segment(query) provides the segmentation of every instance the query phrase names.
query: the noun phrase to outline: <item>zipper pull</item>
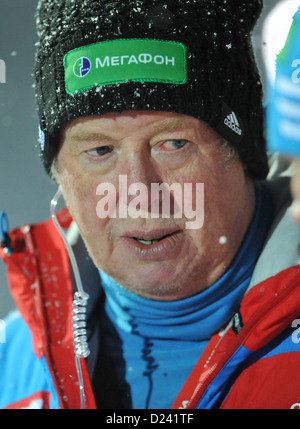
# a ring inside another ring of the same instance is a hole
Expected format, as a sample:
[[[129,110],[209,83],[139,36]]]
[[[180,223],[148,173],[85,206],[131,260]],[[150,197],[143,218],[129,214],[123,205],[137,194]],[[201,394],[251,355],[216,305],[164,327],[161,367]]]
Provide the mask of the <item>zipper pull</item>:
[[[232,321],[232,328],[235,335],[239,335],[238,334],[244,326],[242,318],[240,311],[237,311],[234,315]]]

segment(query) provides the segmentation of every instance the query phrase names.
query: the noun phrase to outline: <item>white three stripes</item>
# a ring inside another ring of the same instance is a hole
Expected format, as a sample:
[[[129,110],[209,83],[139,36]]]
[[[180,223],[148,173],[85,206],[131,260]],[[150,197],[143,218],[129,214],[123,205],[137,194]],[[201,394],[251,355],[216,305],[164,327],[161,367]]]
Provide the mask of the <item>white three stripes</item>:
[[[233,123],[239,127],[239,123],[236,116],[234,112],[231,113],[231,114],[227,116],[228,120]]]

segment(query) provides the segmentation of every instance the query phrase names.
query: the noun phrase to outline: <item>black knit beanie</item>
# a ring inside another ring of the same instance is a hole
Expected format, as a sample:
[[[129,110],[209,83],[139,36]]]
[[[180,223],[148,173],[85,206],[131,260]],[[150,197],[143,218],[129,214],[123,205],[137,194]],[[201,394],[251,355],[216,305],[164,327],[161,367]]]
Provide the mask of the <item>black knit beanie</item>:
[[[35,65],[36,97],[40,121],[40,145],[42,159],[48,174],[58,149],[60,130],[65,123],[78,117],[133,110],[174,112],[193,116],[206,122],[232,145],[255,178],[265,178],[268,168],[265,146],[261,83],[255,62],[251,42],[251,32],[262,9],[262,0],[98,0],[39,0],[37,11],[37,27],[39,39]]]

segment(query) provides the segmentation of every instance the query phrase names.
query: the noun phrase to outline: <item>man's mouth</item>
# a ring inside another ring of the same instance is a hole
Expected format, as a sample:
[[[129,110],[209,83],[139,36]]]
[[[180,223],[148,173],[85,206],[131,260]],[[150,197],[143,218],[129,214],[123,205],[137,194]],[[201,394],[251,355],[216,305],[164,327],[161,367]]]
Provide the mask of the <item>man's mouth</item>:
[[[148,231],[137,230],[133,231],[127,231],[124,235],[122,239],[126,245],[127,249],[137,257],[144,260],[159,260],[162,258],[168,257],[179,249],[183,237],[181,233],[182,231],[178,229],[163,229]]]
[[[148,245],[152,245],[158,243],[163,240],[167,237],[171,235],[172,234],[167,234],[159,238],[155,239],[146,239],[134,237],[133,238],[137,241],[142,244]]]

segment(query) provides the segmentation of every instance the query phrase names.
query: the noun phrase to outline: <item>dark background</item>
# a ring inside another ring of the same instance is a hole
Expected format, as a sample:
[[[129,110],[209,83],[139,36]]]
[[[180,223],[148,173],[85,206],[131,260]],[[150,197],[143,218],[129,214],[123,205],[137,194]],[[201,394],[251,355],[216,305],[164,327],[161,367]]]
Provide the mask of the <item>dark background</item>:
[[[9,221],[10,227],[41,221],[49,217],[49,203],[57,188],[47,176],[39,159],[37,147],[38,125],[35,109],[32,70],[33,72],[34,56],[36,39],[34,17],[37,0],[0,0],[0,58],[6,62],[6,83],[0,83],[0,210],[6,211]],[[262,43],[261,32],[263,20],[272,7],[277,4],[279,0],[265,0],[264,14],[255,30],[253,39],[256,53],[263,79],[265,81],[265,74],[262,62]],[[4,264],[0,260],[0,319],[14,306],[8,291]]]

